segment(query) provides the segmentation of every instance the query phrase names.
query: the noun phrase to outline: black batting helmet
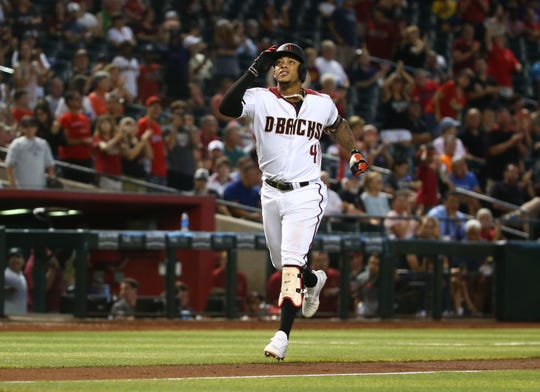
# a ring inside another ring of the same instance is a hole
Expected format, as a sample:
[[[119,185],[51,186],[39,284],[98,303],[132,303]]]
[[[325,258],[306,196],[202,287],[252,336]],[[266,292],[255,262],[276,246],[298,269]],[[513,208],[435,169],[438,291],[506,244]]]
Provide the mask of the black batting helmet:
[[[277,48],[275,52],[275,58],[276,60],[281,57],[285,56],[289,56],[299,61],[300,63],[298,70],[299,75],[299,79],[304,83],[307,73],[306,60],[304,52],[301,47],[296,44],[292,43],[284,43]]]

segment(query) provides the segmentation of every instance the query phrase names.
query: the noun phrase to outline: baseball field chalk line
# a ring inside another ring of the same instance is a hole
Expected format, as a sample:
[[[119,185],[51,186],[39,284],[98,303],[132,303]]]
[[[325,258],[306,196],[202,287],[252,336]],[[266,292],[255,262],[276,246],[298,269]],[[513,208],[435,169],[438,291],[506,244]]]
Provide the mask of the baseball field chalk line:
[[[113,382],[168,381],[203,380],[217,380],[240,379],[252,379],[275,378],[302,377],[356,377],[373,376],[404,375],[421,375],[432,374],[455,373],[467,373],[492,372],[497,370],[445,370],[441,371],[419,371],[397,372],[381,372],[359,373],[352,373],[312,374],[298,374],[276,375],[230,376],[177,377],[157,378],[118,379],[104,379],[82,380],[61,380],[61,382]],[[5,384],[32,384],[51,380],[41,380],[39,381],[10,381],[0,382],[0,385]]]

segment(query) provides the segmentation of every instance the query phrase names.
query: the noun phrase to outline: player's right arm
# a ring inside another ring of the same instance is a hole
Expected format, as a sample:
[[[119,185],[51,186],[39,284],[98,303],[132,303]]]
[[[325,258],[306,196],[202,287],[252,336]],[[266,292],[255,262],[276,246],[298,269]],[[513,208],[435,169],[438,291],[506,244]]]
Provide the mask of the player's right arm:
[[[219,112],[223,115],[236,118],[241,116],[242,112],[242,100],[245,92],[249,87],[255,78],[267,72],[274,62],[274,53],[277,47],[274,45],[265,50],[257,57],[249,68],[226,92],[219,106]]]

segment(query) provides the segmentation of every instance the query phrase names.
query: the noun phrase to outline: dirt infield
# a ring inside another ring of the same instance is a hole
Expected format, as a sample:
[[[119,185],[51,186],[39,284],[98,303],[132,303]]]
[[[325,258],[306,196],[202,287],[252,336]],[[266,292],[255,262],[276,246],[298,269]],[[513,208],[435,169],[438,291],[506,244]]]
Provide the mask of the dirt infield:
[[[442,361],[387,362],[346,362],[304,363],[269,360],[267,364],[221,365],[146,366],[65,368],[15,369],[0,369],[0,381],[61,380],[132,379],[205,377],[249,376],[307,374],[344,374],[410,372],[483,370],[540,369],[540,358],[525,359]],[[276,322],[254,321],[206,320],[202,321],[138,320],[134,322],[107,322],[99,321],[56,323],[0,322],[0,331],[79,331],[144,330],[243,329],[265,329],[274,330]],[[401,321],[397,320],[374,322],[318,320],[299,320],[296,329],[382,328],[540,328],[539,323],[502,323],[489,320],[454,320],[442,322],[422,321]]]

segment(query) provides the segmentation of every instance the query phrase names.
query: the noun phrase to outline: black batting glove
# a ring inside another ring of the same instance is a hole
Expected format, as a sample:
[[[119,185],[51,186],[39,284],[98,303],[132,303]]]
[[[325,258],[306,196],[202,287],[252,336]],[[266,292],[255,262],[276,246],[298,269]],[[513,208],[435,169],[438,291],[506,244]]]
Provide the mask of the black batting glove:
[[[253,76],[257,77],[267,72],[273,64],[275,60],[274,54],[277,48],[277,45],[273,45],[261,52],[251,65],[248,70]]]
[[[358,176],[361,174],[366,172],[368,168],[368,163],[364,158],[362,154],[359,149],[355,149],[351,151],[351,155],[350,160],[349,162],[351,171],[353,175]]]

